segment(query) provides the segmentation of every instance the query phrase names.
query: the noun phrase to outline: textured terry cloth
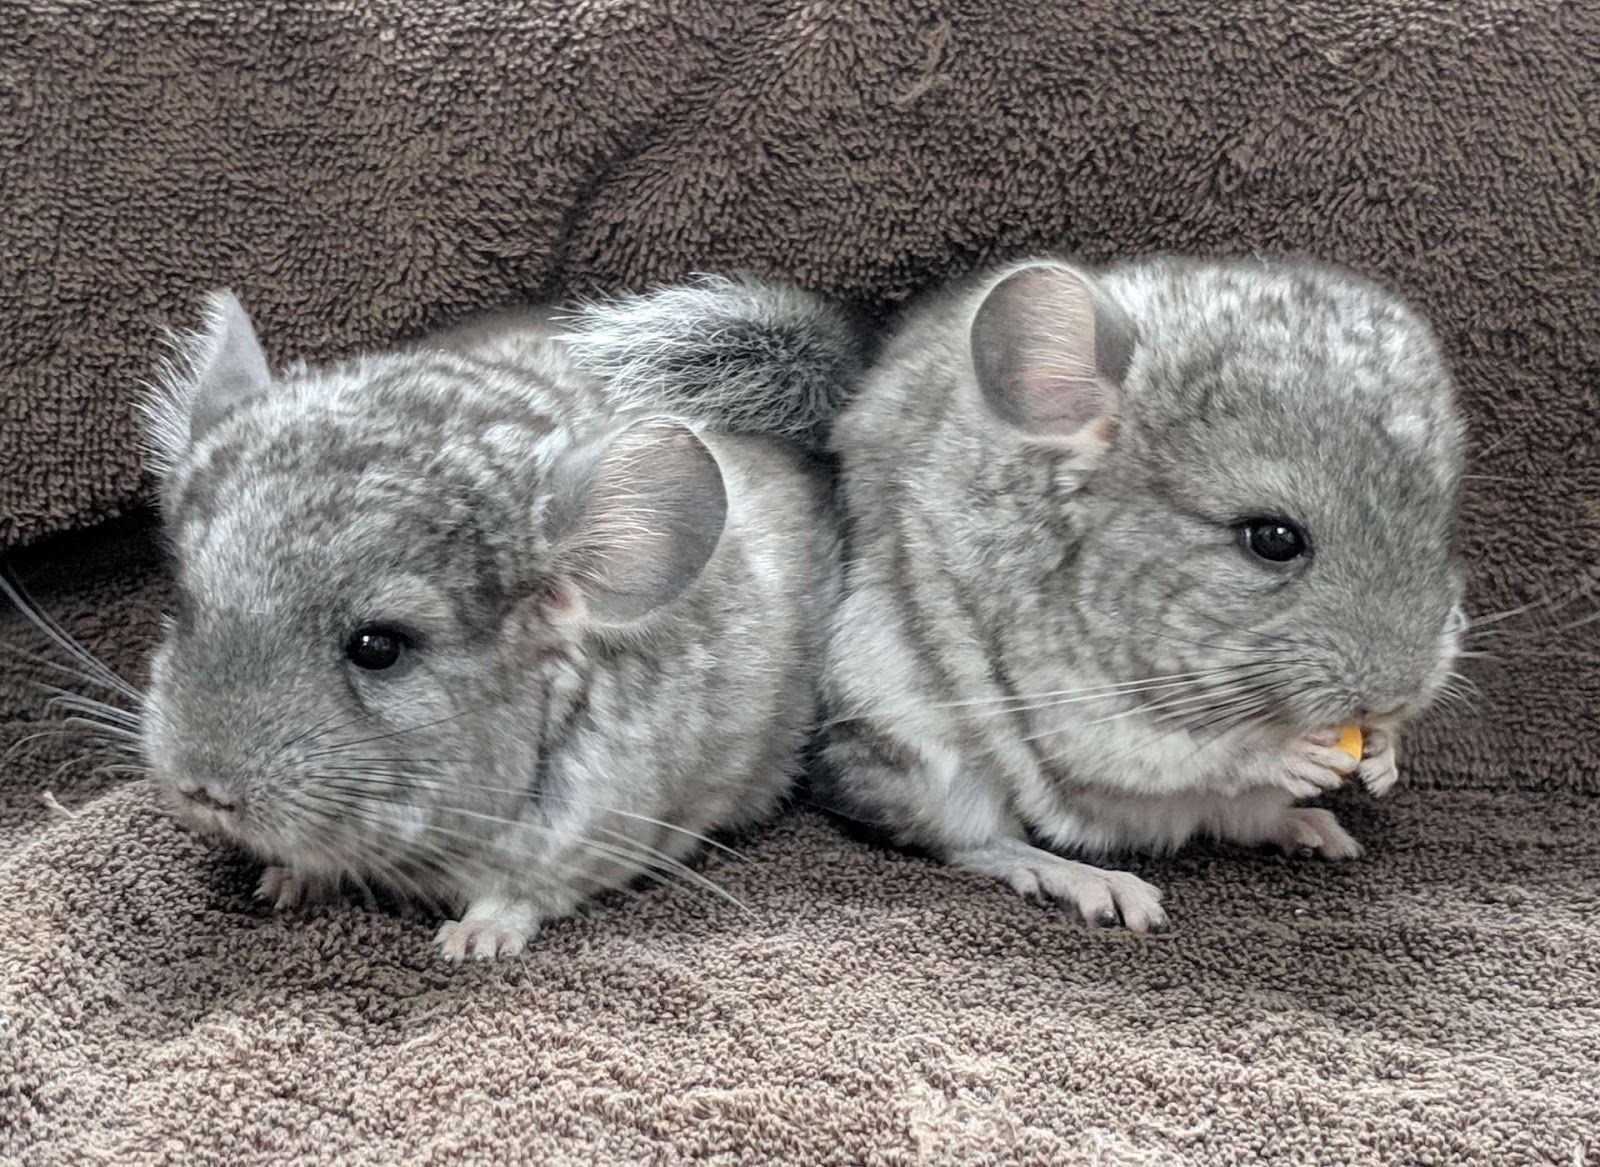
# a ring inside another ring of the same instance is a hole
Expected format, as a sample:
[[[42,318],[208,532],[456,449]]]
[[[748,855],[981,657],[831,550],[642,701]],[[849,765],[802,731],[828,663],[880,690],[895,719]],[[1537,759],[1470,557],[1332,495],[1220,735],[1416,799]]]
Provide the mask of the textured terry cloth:
[[[181,830],[142,783],[59,770],[84,744],[42,741],[20,749],[0,767],[0,1164],[36,1166],[565,1163],[1199,1165],[1216,1163],[1582,1165],[1600,1160],[1600,802],[1575,792],[1411,791],[1377,803],[1354,797],[1343,808],[1370,857],[1342,866],[1203,846],[1132,868],[1165,888],[1176,929],[1161,938],[1089,931],[1062,913],[1028,905],[999,884],[856,843],[805,806],[700,868],[744,901],[747,912],[685,887],[617,894],[546,930],[518,963],[447,968],[430,954],[434,919],[357,902],[274,918],[249,900],[258,868]],[[120,670],[136,680],[163,598],[145,544],[136,539],[24,569],[51,608]],[[40,727],[23,668],[0,669],[0,752]]]
[[[968,2],[648,0],[628,4],[415,0],[265,6],[241,0],[102,0],[94,5],[0,0],[0,545],[119,513],[140,498],[132,397],[154,362],[162,325],[191,326],[204,288],[231,284],[255,314],[275,359],[324,357],[384,344],[487,305],[745,267],[878,305],[977,264],[1054,247],[1094,260],[1154,252],[1307,254],[1352,265],[1394,283],[1436,320],[1463,385],[1477,440],[1465,506],[1475,609],[1485,613],[1560,592],[1600,561],[1600,181],[1600,6],[1591,3],[1275,0],[1252,4]],[[1600,681],[1583,646],[1553,640],[1534,657],[1512,656],[1492,680],[1497,715],[1442,735],[1414,772],[1426,778],[1598,790]]]

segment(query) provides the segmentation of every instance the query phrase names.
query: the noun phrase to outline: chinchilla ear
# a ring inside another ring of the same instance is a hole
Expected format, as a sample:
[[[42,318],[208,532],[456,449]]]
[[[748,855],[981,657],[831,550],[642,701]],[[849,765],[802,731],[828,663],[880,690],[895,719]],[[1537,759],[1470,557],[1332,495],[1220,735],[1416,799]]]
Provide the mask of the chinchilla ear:
[[[197,332],[175,338],[173,356],[166,362],[142,406],[145,422],[145,451],[148,466],[159,476],[164,476],[199,437],[239,403],[265,389],[272,382],[267,362],[249,317],[233,292],[222,290],[208,294],[204,322]]]
[[[680,596],[700,575],[718,544],[726,519],[727,497],[720,465],[699,437],[680,421],[649,418],[631,425],[607,441],[571,451],[557,470],[550,531],[558,547],[556,572],[569,612],[590,623],[617,626],[633,623]]]
[[[1036,438],[1085,449],[1101,447],[1111,438],[1119,397],[1118,388],[1133,349],[1132,322],[1094,286],[1090,278],[1062,264],[1036,263],[1014,270],[992,287],[977,310],[971,327],[970,342],[975,373],[987,407],[1000,420]]]

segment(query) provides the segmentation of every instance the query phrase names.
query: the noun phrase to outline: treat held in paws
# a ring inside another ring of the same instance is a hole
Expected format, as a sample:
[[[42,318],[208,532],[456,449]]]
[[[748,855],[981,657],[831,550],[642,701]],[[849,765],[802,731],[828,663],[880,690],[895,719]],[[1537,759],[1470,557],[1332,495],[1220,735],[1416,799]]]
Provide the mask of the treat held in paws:
[[[1338,740],[1335,744],[1338,749],[1350,756],[1352,763],[1349,769],[1353,772],[1359,764],[1363,756],[1363,736],[1361,728],[1356,725],[1348,725],[1340,728]]]

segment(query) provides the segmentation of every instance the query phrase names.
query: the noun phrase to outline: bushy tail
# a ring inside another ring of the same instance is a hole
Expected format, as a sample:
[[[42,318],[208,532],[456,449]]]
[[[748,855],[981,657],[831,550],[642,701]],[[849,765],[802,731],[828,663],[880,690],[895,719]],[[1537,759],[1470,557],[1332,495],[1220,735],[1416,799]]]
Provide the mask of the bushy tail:
[[[564,338],[575,358],[625,400],[703,420],[731,432],[786,437],[815,447],[823,441],[828,425],[853,393],[869,361],[869,332],[843,308],[801,289],[744,278],[701,276],[688,283],[609,301],[584,304],[563,320]]]

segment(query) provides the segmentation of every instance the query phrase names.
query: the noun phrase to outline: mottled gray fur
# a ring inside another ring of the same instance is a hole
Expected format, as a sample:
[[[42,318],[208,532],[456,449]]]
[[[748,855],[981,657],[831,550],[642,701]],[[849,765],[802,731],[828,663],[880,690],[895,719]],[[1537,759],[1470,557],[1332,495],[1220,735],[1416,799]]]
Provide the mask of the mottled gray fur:
[[[754,280],[706,275],[686,284],[587,305],[561,322],[568,330],[565,340],[575,359],[602,379],[617,398],[671,407],[684,415],[704,419],[731,432],[783,437],[808,445],[822,443],[827,427],[862,377],[870,338],[864,327],[842,308],[798,288]]]
[[[439,933],[446,956],[514,954],[539,924],[645,872],[694,881],[681,862],[710,833],[769,815],[789,788],[814,710],[824,631],[836,588],[837,546],[824,486],[788,446],[666,418],[635,394],[621,402],[570,357],[547,314],[508,314],[393,352],[270,376],[248,319],[231,295],[216,295],[203,330],[185,343],[148,404],[149,444],[175,569],[178,602],[154,661],[142,722],[147,762],[185,819],[231,838],[271,864],[260,891],[282,905],[349,879],[465,910]],[[370,626],[403,632],[405,649],[392,667],[365,670],[346,657],[352,636]]]
[[[835,429],[849,533],[846,596],[835,624],[826,689],[833,726],[826,756],[830,796],[854,815],[964,867],[1001,878],[1020,891],[1071,902],[1091,921],[1163,928],[1159,892],[1138,879],[1053,855],[1173,847],[1197,833],[1343,858],[1360,850],[1328,811],[1292,805],[1340,782],[1354,761],[1333,748],[1332,726],[1360,722],[1368,733],[1361,778],[1379,793],[1395,780],[1394,736],[1448,685],[1463,621],[1454,541],[1463,434],[1446,368],[1428,326],[1398,298],[1359,277],[1314,265],[1150,260],[1094,273],[1041,259],[969,282],[911,312]],[[1289,563],[1267,563],[1241,545],[1240,524],[1261,516],[1291,517],[1310,533],[1311,553]]]

